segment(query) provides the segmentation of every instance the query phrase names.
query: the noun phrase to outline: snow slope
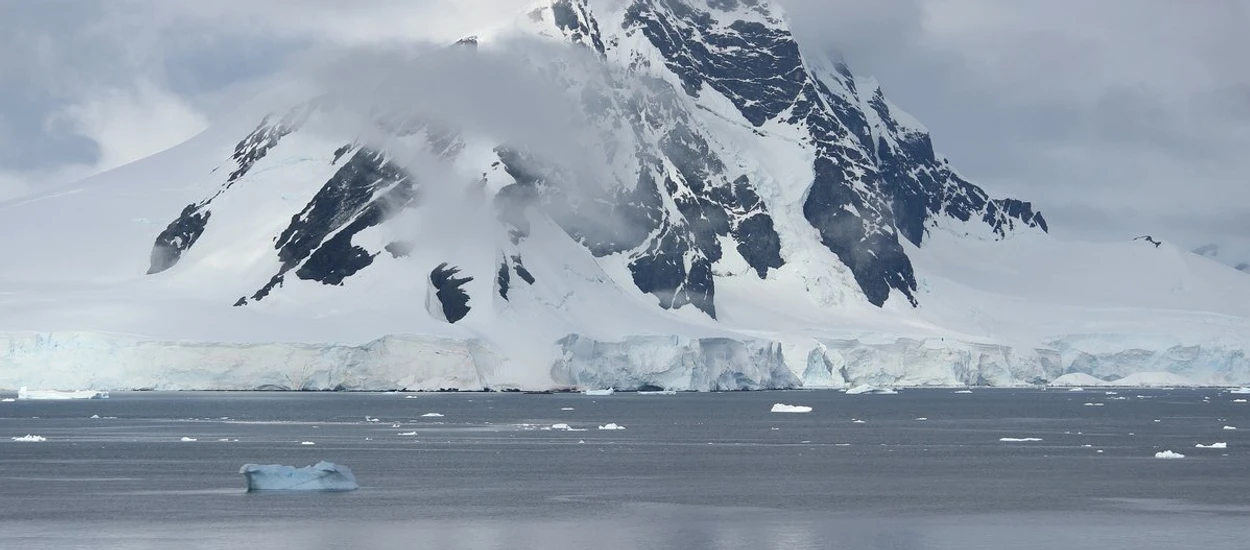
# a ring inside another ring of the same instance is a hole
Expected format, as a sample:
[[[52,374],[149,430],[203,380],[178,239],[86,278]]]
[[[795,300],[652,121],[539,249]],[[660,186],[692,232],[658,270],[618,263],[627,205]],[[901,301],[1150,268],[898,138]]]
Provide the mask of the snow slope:
[[[331,61],[324,73],[242,105],[236,115],[170,151],[43,195],[0,205],[4,261],[0,271],[0,386],[60,389],[458,389],[560,387],[699,390],[912,385],[1015,385],[1044,382],[1075,371],[1113,380],[1138,372],[1168,373],[1199,384],[1250,384],[1250,277],[1166,244],[1069,242],[1054,238],[1031,203],[992,196],[963,178],[934,151],[927,129],[886,99],[881,87],[794,41],[781,11],[761,1],[639,0],[600,6],[580,0],[542,1],[513,24],[413,57],[387,55]]]

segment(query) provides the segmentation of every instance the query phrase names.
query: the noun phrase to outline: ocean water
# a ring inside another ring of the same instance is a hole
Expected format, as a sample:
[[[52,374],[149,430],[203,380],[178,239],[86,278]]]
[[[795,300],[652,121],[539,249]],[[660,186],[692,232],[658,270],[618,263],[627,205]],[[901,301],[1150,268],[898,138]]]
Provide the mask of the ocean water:
[[[1219,390],[1046,391],[925,389],[890,395],[847,395],[831,391],[589,396],[576,394],[114,393],[110,400],[0,402],[0,548],[419,548],[552,549],[683,548],[834,548],[931,549],[1000,548],[1250,548],[1250,406]],[[245,463],[314,464],[323,459],[352,467],[362,488],[348,493],[246,493],[239,467]],[[809,414],[769,413],[774,402],[812,406]],[[1179,461],[1153,458],[1162,449],[1186,454]],[[28,433],[48,438],[36,444],[11,440]],[[1214,442],[1227,442],[1227,449],[1196,449]],[[550,430],[558,422],[583,431]],[[1035,438],[1041,441],[1005,442],[1001,438]],[[626,429],[599,430],[609,422]]]

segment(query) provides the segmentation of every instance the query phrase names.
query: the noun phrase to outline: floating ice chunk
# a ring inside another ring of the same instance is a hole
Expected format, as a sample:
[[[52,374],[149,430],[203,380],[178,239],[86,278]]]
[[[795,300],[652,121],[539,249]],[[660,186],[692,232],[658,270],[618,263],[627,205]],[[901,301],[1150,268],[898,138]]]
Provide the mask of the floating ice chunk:
[[[570,425],[566,423],[558,423],[552,425],[550,429],[555,430],[570,430],[572,429]]]
[[[426,413],[420,416],[425,417],[443,417],[444,415],[439,413],[433,412],[429,413]]]
[[[12,437],[11,439],[16,442],[45,442],[46,438],[42,436],[28,434],[21,437]]]
[[[418,432],[414,431],[410,431],[408,432],[403,432],[396,434],[399,436],[416,436]]]
[[[1,402],[14,402],[17,400],[13,398],[5,398],[1,400],[0,401]]]
[[[865,422],[865,421],[857,419],[853,419],[852,422],[852,423],[857,424],[864,424]]]
[[[1083,404],[1085,405],[1083,406],[1090,406],[1094,407],[1101,406],[1105,406],[1105,403],[1097,402],[1087,402]]]
[[[609,424],[599,426],[598,429],[601,430],[624,430],[625,428],[624,426],[613,423],[607,423]]]
[[[636,392],[640,395],[676,395],[678,392],[671,390],[664,390],[662,391],[642,391]]]
[[[1232,431],[1236,430],[1238,429],[1234,426],[1227,425],[1223,426],[1223,430]]]
[[[97,419],[101,418],[98,414],[94,414],[90,417],[88,418],[92,419]]]
[[[194,442],[199,441],[195,438],[193,438],[184,436],[179,440],[182,442]]]
[[[1201,443],[1195,445],[1196,448],[1211,449],[1227,449],[1227,442],[1217,442],[1209,445],[1199,444]]]
[[[1185,458],[1185,455],[1171,451],[1172,450],[1166,450],[1159,452],[1155,453],[1154,457],[1158,459],[1178,459]]]
[[[300,444],[300,445],[309,446],[315,445],[316,443],[312,441],[302,441]]]
[[[589,396],[606,396],[613,395],[614,390],[610,388],[608,389],[604,389],[586,390],[582,393]]]
[[[1106,390],[1105,395],[1118,395],[1118,392],[1114,391],[1107,391]]]
[[[1083,392],[1085,388],[1078,387],[1074,387],[1067,390],[1070,392]]]
[[[373,417],[366,415],[365,418],[366,422],[379,422],[380,420],[379,418]]]
[[[1240,388],[1233,389],[1228,392],[1231,394],[1250,394],[1250,387],[1238,387]]]
[[[918,417],[914,419],[917,421],[926,421],[929,419],[926,417]]]
[[[563,411],[572,411],[576,410],[572,407],[564,407],[559,410]]]
[[[316,491],[348,491],[358,489],[358,484],[350,468],[322,461],[314,465],[301,468],[292,467],[294,466],[246,464],[240,468],[240,473],[245,476],[248,491],[291,490]]]
[[[999,439],[1000,442],[1037,442],[1044,441],[1040,438],[1036,438],[1032,437],[1020,438],[1004,437]]]
[[[970,390],[959,390],[954,392],[956,394],[971,394],[974,393]]]
[[[896,390],[888,388],[880,388],[867,384],[862,384],[848,389],[845,392],[846,395],[876,394],[881,395],[890,395],[899,393]]]
[[[29,390],[24,386],[19,389],[17,399],[24,400],[60,400],[83,399],[105,399],[109,397],[109,393],[105,391],[84,390],[74,391],[40,390]]]
[[[418,399],[419,397],[420,396],[412,395],[407,395],[403,398],[408,399]]]
[[[1246,403],[1247,401],[1247,399],[1234,399],[1233,402],[1236,403]]]
[[[780,403],[775,403],[769,412],[778,413],[809,413],[813,410],[811,406],[791,405]]]

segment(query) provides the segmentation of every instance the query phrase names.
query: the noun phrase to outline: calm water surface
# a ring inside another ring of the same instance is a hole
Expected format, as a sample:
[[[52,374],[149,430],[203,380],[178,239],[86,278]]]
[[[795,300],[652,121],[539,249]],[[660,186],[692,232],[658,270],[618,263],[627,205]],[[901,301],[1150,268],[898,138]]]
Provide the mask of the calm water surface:
[[[1112,396],[1103,391],[976,390],[971,395],[936,389],[854,397],[828,391],[613,396],[491,394],[115,393],[110,400],[0,403],[0,548],[545,548],[682,548],[863,548],[908,549],[1001,548],[1250,548],[1250,405],[1220,390],[1120,390]],[[344,464],[355,471],[362,489],[341,494],[246,494],[237,468],[248,462],[308,465],[323,459]],[[770,414],[777,402],[814,407],[810,414]],[[1168,448],[1187,455],[1181,460],[1155,460],[1154,453]],[[28,434],[45,436],[47,442],[25,443],[10,439]],[[543,430],[561,422],[583,431]],[[1226,441],[1227,450],[1194,447]],[[1031,442],[1002,442],[1000,438],[1040,438]],[[611,421],[625,430],[599,430]]]

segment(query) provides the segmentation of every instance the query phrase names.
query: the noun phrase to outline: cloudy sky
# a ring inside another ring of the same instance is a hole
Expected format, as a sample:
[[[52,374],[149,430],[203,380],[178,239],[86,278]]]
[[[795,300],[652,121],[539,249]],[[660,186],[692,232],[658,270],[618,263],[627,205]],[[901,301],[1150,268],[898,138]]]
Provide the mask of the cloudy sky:
[[[1250,260],[1250,62],[1250,0],[775,0],[789,10],[802,41],[845,57],[857,73],[876,76],[891,99],[930,127],[937,147],[968,177],[994,192],[1032,200],[1046,213],[1056,234],[1068,238],[1123,239],[1150,232],[1192,247],[1211,242],[1223,244],[1231,260]],[[35,192],[141,158],[186,139],[225,114],[239,100],[282,79],[292,67],[303,66],[341,48],[414,41],[445,42],[514,16],[534,2],[530,0],[13,0],[0,2],[0,198]]]

